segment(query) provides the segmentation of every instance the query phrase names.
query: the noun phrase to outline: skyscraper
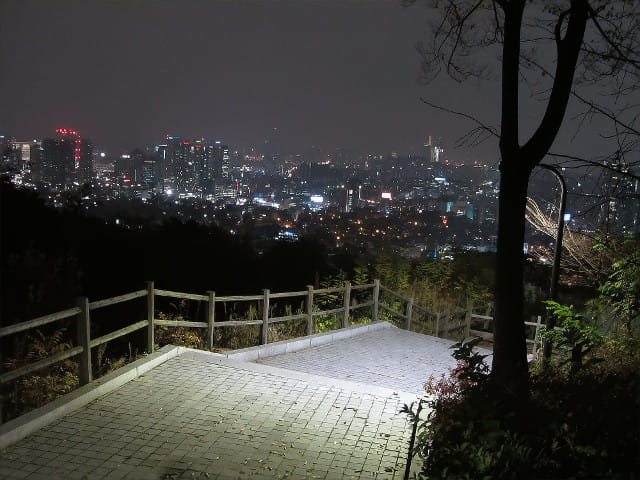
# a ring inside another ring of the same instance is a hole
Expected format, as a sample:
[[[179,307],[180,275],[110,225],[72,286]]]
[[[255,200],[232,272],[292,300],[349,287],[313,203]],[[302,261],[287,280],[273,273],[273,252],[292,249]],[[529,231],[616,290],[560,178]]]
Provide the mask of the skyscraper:
[[[428,158],[431,163],[438,163],[441,161],[440,156],[444,150],[440,146],[436,145],[432,139],[432,136],[429,136],[427,142],[425,142],[424,146],[427,150],[427,154]]]
[[[157,157],[152,155],[148,155],[144,157],[142,167],[141,178],[139,182],[146,191],[151,191],[156,188],[157,180]]]
[[[89,182],[93,175],[93,165],[92,161],[93,149],[90,141],[81,138],[77,131],[68,129],[55,130],[59,137],[43,139],[39,157],[40,174],[42,181],[50,183],[54,186],[61,187],[69,187],[75,183],[79,184]]]
[[[275,126],[265,138],[263,149],[263,158],[265,171],[270,174],[277,173],[280,167],[282,151],[281,144],[280,133],[278,128]]]
[[[360,182],[356,179],[350,179],[347,183],[346,193],[345,212],[349,213],[354,211],[357,206],[360,199],[361,189]]]
[[[81,184],[88,183],[93,179],[93,146],[89,140],[85,139],[76,139],[74,142],[74,151],[75,173],[76,181]]]

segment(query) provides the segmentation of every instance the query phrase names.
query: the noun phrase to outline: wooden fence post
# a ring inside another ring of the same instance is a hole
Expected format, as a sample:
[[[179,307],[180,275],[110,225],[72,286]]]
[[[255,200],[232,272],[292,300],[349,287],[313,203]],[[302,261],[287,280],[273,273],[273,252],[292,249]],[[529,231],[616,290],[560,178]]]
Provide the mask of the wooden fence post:
[[[451,318],[450,311],[448,307],[445,312],[444,323],[444,327],[443,332],[444,330],[444,336],[446,337],[449,332],[449,325]]]
[[[345,328],[349,326],[349,315],[350,305],[351,287],[351,283],[348,281],[346,281],[344,287],[344,300],[343,304],[344,308],[342,322],[342,328]]]
[[[154,281],[146,281],[147,291],[147,317],[148,321],[147,332],[147,353],[151,354],[154,350],[154,324],[155,308],[155,304]]]
[[[535,328],[534,337],[533,350],[532,354],[533,353],[534,357],[536,356],[538,348],[538,341],[539,329],[542,325],[541,321],[542,317],[538,314]]]
[[[90,325],[89,302],[87,297],[79,297],[77,300],[77,305],[80,311],[77,316],[77,329],[78,345],[83,347],[83,350],[80,356],[80,384],[84,385],[92,381],[91,349],[90,346]]]
[[[469,337],[470,333],[471,322],[473,307],[473,300],[468,298],[467,303],[467,311],[465,317],[465,322],[466,326],[465,331],[465,338]]]
[[[380,282],[379,278],[374,280],[373,295],[372,318],[372,322],[377,322],[378,320],[379,302]]]
[[[263,312],[263,322],[261,328],[260,342],[262,345],[267,344],[268,340],[267,335],[268,337],[268,329],[269,307],[269,293],[270,293],[269,289],[264,289]]]
[[[440,312],[437,312],[436,315],[435,337],[439,337],[439,332],[440,316],[441,316]]]
[[[306,306],[307,320],[307,327],[306,332],[307,336],[312,335],[313,329],[313,291],[314,287],[312,285],[308,285],[307,288]]]
[[[491,304],[487,304],[485,311],[485,316],[490,316],[491,310]],[[486,332],[489,328],[489,320],[487,319],[484,320],[483,328]]]
[[[405,322],[406,320],[405,326],[406,330],[411,331],[412,318],[412,314],[414,299],[414,297],[411,297],[408,302],[406,308],[406,317]]]
[[[207,291],[209,299],[208,300],[208,333],[207,338],[208,348],[211,352],[214,347],[214,342],[215,306],[215,291]]]

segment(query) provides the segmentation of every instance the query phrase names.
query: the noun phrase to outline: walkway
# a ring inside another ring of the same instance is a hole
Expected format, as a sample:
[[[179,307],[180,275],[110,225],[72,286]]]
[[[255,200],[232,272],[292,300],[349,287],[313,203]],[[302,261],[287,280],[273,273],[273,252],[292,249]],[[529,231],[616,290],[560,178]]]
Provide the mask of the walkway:
[[[362,478],[397,479],[403,476],[410,430],[405,416],[398,413],[403,404],[414,400],[428,374],[443,374],[450,364],[449,342],[392,328],[384,328],[330,344],[261,360],[261,364],[240,361],[205,352],[186,350],[112,392],[35,432],[0,453],[0,479],[171,479]]]
[[[423,386],[431,375],[438,377],[456,366],[456,362],[452,356],[451,346],[454,342],[444,339],[418,334],[395,328],[388,328],[365,333],[336,342],[282,355],[278,355],[259,360],[259,363],[287,369],[389,388],[420,394],[424,391]]]

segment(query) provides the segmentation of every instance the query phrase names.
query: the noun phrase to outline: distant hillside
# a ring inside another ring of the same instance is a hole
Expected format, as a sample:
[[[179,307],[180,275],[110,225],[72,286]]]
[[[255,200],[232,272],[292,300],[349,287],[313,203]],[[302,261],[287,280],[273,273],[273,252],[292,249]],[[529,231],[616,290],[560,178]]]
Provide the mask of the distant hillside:
[[[260,256],[256,255],[248,243],[215,228],[169,218],[162,226],[141,230],[130,230],[114,225],[108,225],[100,219],[82,217],[73,212],[50,208],[32,191],[16,188],[8,182],[0,183],[0,203],[2,324],[8,324],[73,306],[77,295],[86,295],[92,300],[144,288],[144,280],[154,280],[158,288],[204,293],[207,289],[222,294],[258,293],[263,287],[276,290],[298,289],[314,282],[331,271],[325,250],[314,242],[305,240],[289,245],[277,245]]]

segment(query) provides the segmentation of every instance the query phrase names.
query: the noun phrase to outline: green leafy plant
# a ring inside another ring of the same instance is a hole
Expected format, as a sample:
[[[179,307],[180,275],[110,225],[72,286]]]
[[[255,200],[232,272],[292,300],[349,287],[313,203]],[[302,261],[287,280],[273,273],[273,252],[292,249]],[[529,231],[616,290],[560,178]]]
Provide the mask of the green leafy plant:
[[[154,334],[157,346],[161,346],[170,344],[190,348],[204,349],[206,344],[204,335],[205,331],[204,329],[184,327],[180,326],[156,326]],[[172,320],[181,321],[185,319],[181,315],[167,314],[162,312],[158,312],[158,319],[163,320]]]
[[[554,301],[545,301],[546,307],[559,320],[559,329],[554,329],[542,328],[540,334],[540,338],[543,342],[548,341],[552,342],[557,348],[568,350],[570,354],[569,358],[560,362],[562,364],[570,362],[570,373],[576,373],[583,365],[585,356],[604,341],[604,337],[593,324],[591,325],[586,322],[584,316],[576,312],[573,305],[562,305]],[[591,361],[599,361],[595,357]]]
[[[515,402],[490,396],[491,378],[482,354],[474,350],[476,341],[466,341],[455,345],[454,357],[458,360],[458,367],[447,376],[431,378],[425,386],[427,396],[423,399],[428,411],[426,418],[421,418],[414,403],[402,409],[416,429],[415,445],[410,454],[423,460],[419,475],[420,479],[546,479],[551,480],[606,478],[632,479],[637,471],[637,440],[640,434],[640,354],[629,352],[627,343],[616,340],[605,341],[596,352],[608,354],[601,363],[584,364],[578,374],[567,377],[561,369],[532,370],[530,398],[525,402]],[[560,313],[574,321],[576,315],[572,308],[565,307]]]
[[[640,317],[640,242],[638,237],[631,237],[626,239],[623,245],[627,251],[623,256],[612,264],[612,272],[607,279],[599,288],[600,295],[592,304],[600,307],[601,312],[604,307],[609,307],[615,315],[622,320],[628,332],[632,334],[639,328],[638,321]]]
[[[4,420],[18,416],[43,405],[61,396],[74,390],[79,384],[78,369],[78,364],[71,359],[66,359],[32,374],[27,375],[13,382],[13,388],[7,391],[7,408],[3,412]],[[66,329],[62,328],[48,334],[41,330],[37,330],[31,335],[27,335],[28,351],[26,358],[29,362],[35,362],[72,348]],[[20,362],[13,360],[11,362],[15,368]]]

